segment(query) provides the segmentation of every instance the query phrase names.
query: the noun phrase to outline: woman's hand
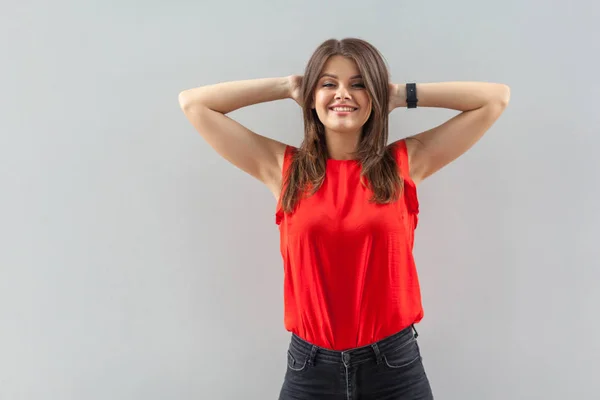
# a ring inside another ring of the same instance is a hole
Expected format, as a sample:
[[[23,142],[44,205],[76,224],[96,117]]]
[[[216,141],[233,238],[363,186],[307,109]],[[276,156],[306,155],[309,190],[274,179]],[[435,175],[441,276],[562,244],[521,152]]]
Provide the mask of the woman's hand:
[[[291,75],[288,77],[289,93],[289,97],[298,103],[302,107],[301,91],[300,93],[303,76],[297,75]]]
[[[389,83],[389,104],[388,111],[391,112],[396,108],[401,107],[406,105],[406,99],[405,101],[406,93],[406,89],[405,85]]]

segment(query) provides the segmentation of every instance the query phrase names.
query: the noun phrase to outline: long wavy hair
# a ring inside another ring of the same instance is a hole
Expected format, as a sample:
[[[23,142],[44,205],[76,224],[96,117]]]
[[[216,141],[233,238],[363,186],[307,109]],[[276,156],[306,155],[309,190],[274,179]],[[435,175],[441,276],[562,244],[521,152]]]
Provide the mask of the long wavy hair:
[[[326,167],[329,156],[326,144],[325,129],[316,112],[311,106],[319,77],[325,64],[330,57],[340,55],[353,60],[357,65],[372,103],[371,114],[363,126],[355,158],[361,163],[361,183],[372,191],[373,195],[370,201],[381,204],[389,203],[398,199],[403,187],[403,181],[398,171],[397,164],[391,149],[387,146],[388,136],[389,72],[381,54],[374,46],[363,40],[355,38],[346,38],[341,40],[329,39],[322,43],[311,56],[306,67],[301,86],[304,124],[304,139],[297,151],[293,155],[291,163],[284,178],[284,190],[281,202],[283,212],[292,212],[302,196],[312,196],[321,186],[325,177]]]

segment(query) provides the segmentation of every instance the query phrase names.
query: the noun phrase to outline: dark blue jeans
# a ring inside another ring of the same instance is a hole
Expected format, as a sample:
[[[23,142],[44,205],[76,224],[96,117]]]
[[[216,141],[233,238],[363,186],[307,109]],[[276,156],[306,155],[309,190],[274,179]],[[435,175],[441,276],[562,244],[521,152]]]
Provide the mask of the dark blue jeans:
[[[292,334],[287,356],[287,370],[278,400],[310,400],[314,399],[325,400],[421,400],[433,400],[433,394],[423,365],[417,340],[417,333],[413,325],[401,331],[368,346],[341,351],[335,351],[318,347]]]

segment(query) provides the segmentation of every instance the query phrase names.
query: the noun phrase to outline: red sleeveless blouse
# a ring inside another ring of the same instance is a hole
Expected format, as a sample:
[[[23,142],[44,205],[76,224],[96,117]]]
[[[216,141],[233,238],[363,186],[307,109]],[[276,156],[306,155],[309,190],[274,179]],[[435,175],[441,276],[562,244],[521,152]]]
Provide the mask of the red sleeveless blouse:
[[[398,201],[383,205],[368,202],[373,192],[360,183],[361,164],[355,160],[327,160],[326,176],[322,186],[314,195],[300,201],[293,213],[284,213],[281,207],[281,197],[277,204],[276,221],[280,231],[280,247],[284,270],[284,323],[286,330],[319,347],[339,351],[364,346],[378,341],[420,321],[423,317],[419,280],[413,256],[414,232],[418,222],[419,207],[416,187],[409,174],[408,156],[405,139],[391,145],[405,186]],[[282,177],[284,178],[296,147],[286,146]]]

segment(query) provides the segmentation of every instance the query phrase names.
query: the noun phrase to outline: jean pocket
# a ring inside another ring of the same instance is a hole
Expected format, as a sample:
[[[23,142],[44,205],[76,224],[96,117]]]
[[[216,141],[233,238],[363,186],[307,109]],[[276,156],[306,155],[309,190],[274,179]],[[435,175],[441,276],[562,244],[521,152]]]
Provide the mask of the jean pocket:
[[[298,355],[297,353],[295,357],[289,349],[287,352],[287,365],[289,369],[296,372],[300,372],[305,370],[307,365],[307,362],[306,357],[299,354]]]
[[[395,369],[405,368],[411,365],[415,362],[421,359],[420,350],[416,338],[412,336],[412,338],[396,347],[383,353],[383,358],[387,367]]]

